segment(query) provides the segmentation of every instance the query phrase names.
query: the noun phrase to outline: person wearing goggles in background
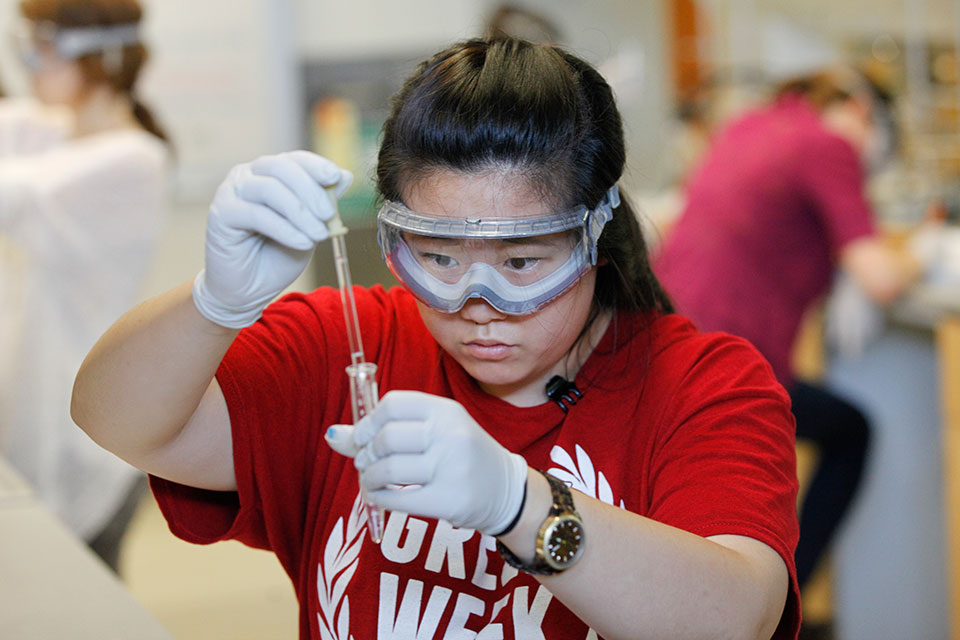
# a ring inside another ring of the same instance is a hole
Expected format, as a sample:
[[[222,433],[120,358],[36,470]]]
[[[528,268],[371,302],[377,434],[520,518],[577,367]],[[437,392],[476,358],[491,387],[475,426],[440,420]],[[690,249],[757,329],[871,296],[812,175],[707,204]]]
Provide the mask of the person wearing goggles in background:
[[[755,349],[734,336],[702,334],[677,314],[650,269],[638,220],[618,184],[626,161],[621,120],[609,86],[592,66],[560,48],[507,38],[458,42],[419,65],[399,92],[384,126],[377,167],[379,240],[384,257],[403,287],[354,288],[366,361],[376,363],[381,402],[354,426],[345,368],[353,359],[339,291],[328,286],[274,300],[306,267],[316,243],[327,240],[335,208],[328,189],[341,196],[353,177],[329,160],[303,150],[268,156],[234,167],[215,194],[208,218],[205,268],[195,279],[127,313],[93,348],[77,376],[72,409],[76,421],[97,442],[152,474],[151,485],[174,534],[195,542],[235,539],[276,552],[295,585],[301,608],[300,637],[656,638],[717,637],[795,638],[800,604],[792,569],[796,530],[796,482],[792,424],[787,396]],[[364,499],[388,513],[379,546],[365,536]]]
[[[34,488],[39,498],[114,569],[118,568],[121,539],[139,496],[145,491],[144,475],[78,435],[68,410],[73,378],[85,354],[118,313],[140,299],[161,228],[169,161],[166,137],[147,110],[135,97],[136,82],[147,54],[138,34],[142,8],[133,0],[23,0],[19,6],[24,22],[16,43],[34,96],[0,99],[0,411],[0,452]]]

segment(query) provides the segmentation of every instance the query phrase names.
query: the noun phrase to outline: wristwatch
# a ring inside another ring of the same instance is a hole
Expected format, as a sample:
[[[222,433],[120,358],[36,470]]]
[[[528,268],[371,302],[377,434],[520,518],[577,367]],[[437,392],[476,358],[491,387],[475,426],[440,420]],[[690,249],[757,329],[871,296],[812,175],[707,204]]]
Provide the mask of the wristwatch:
[[[512,566],[527,573],[542,575],[551,575],[564,571],[574,564],[581,556],[585,545],[585,533],[582,520],[575,509],[571,492],[563,482],[538,469],[547,480],[550,486],[552,497],[551,509],[538,531],[534,559],[530,564],[525,564],[501,542],[497,540],[497,550],[506,562]]]

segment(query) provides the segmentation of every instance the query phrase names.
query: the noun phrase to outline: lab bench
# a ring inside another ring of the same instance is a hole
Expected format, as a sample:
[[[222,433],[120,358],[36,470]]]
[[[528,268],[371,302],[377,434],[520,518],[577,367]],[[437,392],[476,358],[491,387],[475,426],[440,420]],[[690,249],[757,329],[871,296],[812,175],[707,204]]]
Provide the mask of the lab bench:
[[[947,536],[948,544],[947,555],[949,578],[950,640],[960,640],[960,310],[948,317],[940,321],[937,330],[937,347],[941,357],[940,363],[943,405],[944,435],[944,452]]]
[[[28,486],[4,459],[0,458],[0,637],[21,640],[46,640],[53,638],[112,640],[173,640],[172,636],[132,597],[119,580],[83,543],[69,532],[36,498]]]
[[[865,411],[873,428],[868,462],[861,489],[837,539],[833,563],[835,614],[839,638],[960,640],[960,287],[917,286],[889,311],[886,331],[858,356],[830,356],[826,382]]]

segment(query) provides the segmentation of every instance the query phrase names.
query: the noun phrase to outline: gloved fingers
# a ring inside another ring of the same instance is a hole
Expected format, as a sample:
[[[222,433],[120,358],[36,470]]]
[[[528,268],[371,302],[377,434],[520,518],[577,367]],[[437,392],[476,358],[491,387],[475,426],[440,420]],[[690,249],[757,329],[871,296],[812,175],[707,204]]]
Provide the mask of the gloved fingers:
[[[332,185],[326,185],[315,179],[301,163],[297,161],[293,153],[272,156],[264,156],[254,161],[251,165],[252,174],[275,178],[284,184],[308,209],[314,217],[321,221],[329,220],[335,213],[335,207],[327,190]],[[339,179],[339,168],[335,175]]]
[[[423,507],[436,501],[436,493],[432,487],[416,486],[407,486],[400,488],[386,488],[365,492],[366,500],[389,511],[398,511],[414,515],[429,515],[436,518],[438,514],[426,514]]]
[[[378,412],[382,407],[382,403],[378,403],[378,406],[370,413],[362,417],[360,421],[356,423],[354,438],[358,447],[362,448],[367,446],[377,434],[386,422],[386,418],[378,418]]]
[[[368,445],[364,446],[360,451],[355,463],[358,469],[364,469],[377,460],[386,456],[399,453],[423,453],[430,444],[429,433],[425,424],[417,421],[393,421],[384,426]]]
[[[299,250],[311,250],[315,244],[314,240],[286,219],[267,206],[235,198],[232,202],[226,204],[221,215],[227,223],[228,229],[224,230],[217,228],[208,227],[208,232],[215,235],[221,233],[240,232],[246,234],[252,232],[262,235],[284,246]]]
[[[380,431],[386,423],[394,421],[416,421],[427,422],[438,410],[442,410],[448,405],[455,402],[451,400],[416,391],[402,390],[393,390],[386,393],[380,400],[376,409],[361,420],[357,425],[356,441],[359,446],[366,446]]]
[[[907,250],[920,265],[924,272],[929,272],[943,253],[946,238],[942,223],[938,221],[925,221],[914,230],[908,238],[906,244]]]
[[[320,206],[315,202],[311,205],[308,200],[320,198],[310,195],[305,199],[302,193],[291,189],[282,179],[272,175],[258,175],[252,172],[242,178],[237,186],[236,193],[241,200],[263,205],[275,212],[274,215],[284,218],[315,242],[326,239],[329,235],[326,226],[310,208]],[[288,173],[292,174],[300,169],[293,165],[294,169],[289,169]],[[307,177],[303,175],[303,180],[308,181]],[[292,175],[286,177],[292,180]],[[316,184],[311,187],[317,189]]]
[[[354,429],[353,425],[332,425],[325,431],[325,439],[329,446],[338,453],[347,457],[353,458],[357,455],[359,450],[353,439]]]
[[[398,453],[375,461],[366,468],[360,472],[360,484],[365,491],[377,491],[392,485],[419,485],[428,484],[434,477],[435,464],[430,458],[421,454],[408,454]]]
[[[341,168],[329,159],[308,151],[298,150],[283,154],[298,164],[318,183],[323,187],[335,187],[336,198],[340,198],[353,182],[353,176],[351,172]]]

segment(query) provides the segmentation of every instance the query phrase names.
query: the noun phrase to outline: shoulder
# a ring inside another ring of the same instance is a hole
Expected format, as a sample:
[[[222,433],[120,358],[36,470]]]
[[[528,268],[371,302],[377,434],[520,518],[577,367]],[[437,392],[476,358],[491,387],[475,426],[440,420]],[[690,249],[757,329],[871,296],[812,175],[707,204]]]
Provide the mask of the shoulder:
[[[378,284],[368,288],[355,288],[358,306],[362,305],[372,310],[377,309],[380,313],[387,314],[400,321],[416,319],[419,323],[419,314],[414,297],[401,286],[384,287],[383,285]]]
[[[264,314],[264,319],[289,316],[302,318],[313,315],[325,315],[333,313],[342,321],[342,304],[339,290],[332,286],[322,286],[308,292],[295,292],[287,294],[271,305]],[[371,287],[354,286],[353,291],[361,320],[364,320],[364,313],[404,320],[419,316],[412,296],[401,287],[386,288],[379,284]]]
[[[662,315],[653,319],[648,328],[651,339],[651,351],[656,359],[663,358],[682,361],[699,359],[706,355],[721,351],[727,354],[750,359],[758,359],[763,363],[763,358],[750,342],[737,336],[723,332],[704,332],[699,330],[690,318],[676,313]]]
[[[311,291],[289,293],[267,307],[259,321],[240,334],[248,339],[270,342],[325,342],[324,347],[330,354],[341,348],[346,355],[344,315],[339,289],[329,286],[323,286]],[[353,288],[363,343],[368,357],[376,357],[383,344],[403,332],[412,333],[424,328],[412,296],[401,287],[387,289],[379,284],[369,288],[357,286]]]
[[[803,149],[806,153],[804,157],[815,166],[829,166],[840,163],[846,165],[859,171],[861,167],[860,155],[854,147],[852,143],[839,135],[820,126],[809,131],[804,137],[805,142]]]
[[[224,389],[234,380],[243,389],[271,388],[282,394],[291,388],[324,387],[330,382],[330,371],[341,371],[352,361],[339,290],[326,286],[309,292],[290,293],[268,306],[258,321],[240,332],[224,359],[218,376]],[[370,288],[354,287],[362,341],[366,360],[378,363],[403,362],[406,355],[421,357],[435,347],[407,293],[400,286],[387,290],[378,285]],[[236,399],[244,394],[234,392],[230,397]],[[422,375],[412,370],[404,373]],[[384,366],[387,371],[394,367]]]
[[[788,395],[777,379],[770,364],[748,340],[723,332],[700,332],[689,318],[675,314],[658,317],[650,326],[651,346],[649,382],[658,387],[662,393],[674,397],[686,397],[692,401],[722,391],[749,394],[763,393],[780,402],[789,403]]]
[[[33,98],[0,98],[0,156],[16,156],[20,157],[45,152],[60,145],[69,137],[72,127],[72,118],[69,110],[64,107],[55,107],[46,105]]]
[[[134,130],[126,130],[99,134],[68,140],[44,152],[18,158],[17,165],[24,178],[51,193],[72,189],[76,185],[83,185],[100,190],[100,195],[115,197],[119,193],[129,194],[133,189],[146,186],[161,187],[166,178],[166,169],[169,161],[166,149],[162,143],[149,134]]]
[[[97,134],[76,141],[78,151],[93,158],[94,162],[102,166],[109,166],[114,169],[122,167],[160,169],[169,162],[169,154],[166,146],[155,136],[139,129],[124,129]]]
[[[820,113],[802,99],[791,100],[774,107],[779,111],[781,120],[791,122],[798,156],[806,161],[812,167],[830,166],[837,163],[845,164],[859,168],[860,164],[859,154],[851,142],[828,127]]]

